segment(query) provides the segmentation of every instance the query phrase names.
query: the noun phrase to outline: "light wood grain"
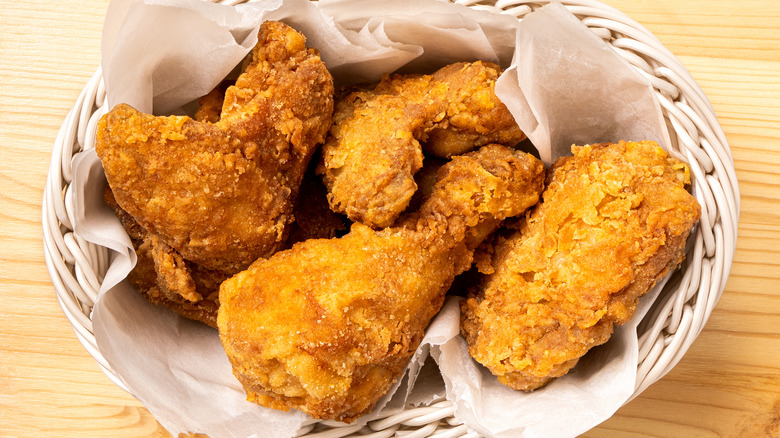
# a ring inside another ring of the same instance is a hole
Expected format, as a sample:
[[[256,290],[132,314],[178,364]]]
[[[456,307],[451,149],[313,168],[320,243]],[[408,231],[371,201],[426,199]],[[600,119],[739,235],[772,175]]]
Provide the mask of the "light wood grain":
[[[711,101],[731,145],[741,192],[742,205],[737,252],[726,290],[702,333],[675,369],[585,437],[780,437],[780,196],[780,31],[780,5],[773,0],[713,1],[708,0],[670,1],[611,0],[607,1],[647,27],[685,64]],[[80,344],[57,304],[43,258],[40,204],[52,145],[60,124],[99,62],[100,36],[108,0],[56,1],[0,1],[0,246],[0,437],[64,436],[161,437],[169,436],[139,402],[110,383]]]

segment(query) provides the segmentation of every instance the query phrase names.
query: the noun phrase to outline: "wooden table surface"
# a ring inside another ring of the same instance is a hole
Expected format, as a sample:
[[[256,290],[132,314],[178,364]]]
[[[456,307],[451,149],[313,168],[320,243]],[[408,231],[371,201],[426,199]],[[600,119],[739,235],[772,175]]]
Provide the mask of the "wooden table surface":
[[[780,437],[780,30],[780,3],[773,0],[606,1],[649,28],[685,64],[710,99],[731,146],[740,185],[742,206],[736,255],[727,286],[706,327],[677,367],[604,423],[585,435],[591,437],[764,437]],[[69,436],[156,437],[169,436],[138,401],[108,381],[78,341],[58,305],[43,258],[41,216],[41,202],[52,146],[59,126],[87,80],[98,67],[102,24],[108,0],[55,1],[31,0],[0,0],[0,293],[0,436]]]

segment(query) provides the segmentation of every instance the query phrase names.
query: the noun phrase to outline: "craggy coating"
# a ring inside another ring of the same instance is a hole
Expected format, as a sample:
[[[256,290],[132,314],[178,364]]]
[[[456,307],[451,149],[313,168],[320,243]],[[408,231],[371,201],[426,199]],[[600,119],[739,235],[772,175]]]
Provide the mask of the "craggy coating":
[[[161,241],[157,235],[151,234],[137,223],[134,218],[118,206],[110,189],[106,188],[104,198],[107,204],[113,208],[123,227],[130,237],[137,256],[137,263],[128,276],[130,283],[150,302],[170,309],[184,317],[202,322],[216,329],[217,310],[219,306],[218,293],[220,283],[231,276],[224,272],[207,269],[185,260],[177,252]]]
[[[414,177],[417,188],[407,207],[408,211],[416,211],[432,193],[436,182],[438,172],[441,167],[448,162],[448,160],[432,156],[427,156],[422,168],[416,173]]]
[[[231,276],[227,273],[208,270],[186,260],[174,249],[163,242],[158,235],[151,234],[137,223],[135,219],[118,205],[110,187],[105,187],[104,198],[107,205],[111,207],[130,238],[137,256],[137,263],[127,277],[130,283],[150,302],[170,309],[184,317],[202,322],[215,328],[218,308],[218,290],[220,283]],[[224,81],[199,100],[199,107],[193,118],[198,121],[217,122],[220,117],[226,88],[231,85],[228,81]]]
[[[599,144],[572,148],[574,156],[560,159],[551,167],[542,202],[520,224],[519,230],[499,236],[494,243],[491,263],[480,268],[488,272],[475,294],[462,303],[462,333],[468,342],[470,354],[493,372],[501,383],[518,390],[532,390],[567,372],[591,347],[607,342],[615,324],[624,324],[634,314],[639,297],[683,260],[686,238],[701,214],[699,204],[686,190],[690,171],[685,164],[671,158],[653,142],[622,142],[618,144]]]
[[[225,80],[223,81],[209,93],[198,100],[199,107],[194,116],[195,121],[204,122],[215,123],[220,120],[226,91],[229,86],[234,84],[233,82]]]
[[[343,216],[332,211],[329,206],[327,199],[327,192],[321,180],[314,172],[314,162],[317,158],[316,153],[301,183],[300,190],[293,209],[295,220],[290,225],[288,240],[285,249],[289,248],[295,243],[314,238],[332,238],[346,234],[349,227],[347,219]]]
[[[489,143],[497,143],[512,146],[525,138],[506,107],[494,94],[495,82],[500,73],[498,66],[483,62],[451,64],[430,75],[386,76],[374,89],[356,91],[337,98],[333,127],[323,149],[323,161],[319,170],[329,190],[329,202],[333,210],[347,214],[349,218],[375,228],[389,227],[400,213],[404,211],[416,189],[414,174],[421,168],[423,157],[420,142],[425,143],[427,152],[447,157],[463,153]]]
[[[151,234],[137,223],[133,217],[119,207],[110,188],[106,187],[103,199],[113,210],[131,239],[137,258],[137,263],[128,276],[131,283],[150,303],[168,308],[184,317],[202,322],[216,329],[219,304],[218,293],[220,284],[232,275],[225,272],[207,269],[186,260],[175,250],[161,241],[158,235]],[[329,209],[324,186],[310,166],[303,179],[294,209],[295,221],[291,224],[287,247],[294,243],[312,238],[331,238],[337,234],[346,232],[347,226],[344,219]],[[219,86],[202,100],[196,119],[213,109],[214,98],[219,92]]]
[[[206,268],[237,272],[259,257],[267,257],[285,244],[286,227],[292,219],[292,207],[304,171],[316,145],[323,140],[331,121],[333,102],[332,78],[314,49],[306,49],[304,36],[279,22],[266,22],[261,26],[252,60],[233,86],[226,89],[220,119],[213,123],[197,121],[183,116],[157,117],[139,112],[127,105],[119,104],[99,121],[96,150],[103,163],[107,178],[119,205],[137,220],[139,224],[189,260]]]
[[[442,305],[446,293],[455,276],[470,266],[474,247],[502,218],[519,214],[537,201],[543,185],[544,166],[532,156],[494,144],[464,156],[456,157],[441,170],[434,192],[418,212],[403,218],[398,226],[377,231],[358,223],[342,238],[307,240],[252,266],[221,284],[218,324],[223,346],[250,401],[277,409],[298,408],[317,418],[350,421],[370,411],[400,375],[422,339],[426,326]]]

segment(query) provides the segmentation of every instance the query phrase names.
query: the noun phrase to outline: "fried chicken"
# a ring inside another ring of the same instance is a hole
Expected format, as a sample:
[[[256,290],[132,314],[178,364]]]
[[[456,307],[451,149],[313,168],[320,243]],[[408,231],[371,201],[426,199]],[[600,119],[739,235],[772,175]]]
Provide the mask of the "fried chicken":
[[[639,297],[683,261],[686,238],[701,214],[699,204],[685,189],[690,177],[687,165],[672,158],[654,142],[622,142],[572,147],[573,156],[559,159],[550,170],[543,200],[519,225],[519,230],[505,232],[497,238],[481,269],[486,275],[475,292],[462,303],[462,333],[469,345],[469,353],[498,377],[499,382],[518,390],[532,390],[569,371],[589,349],[607,341],[616,325],[624,324],[633,316]]]
[[[199,107],[194,116],[194,120],[201,122],[215,123],[219,121],[221,117],[226,91],[235,82],[224,80],[210,92],[206,95],[201,97],[198,102]]]
[[[414,174],[421,168],[423,159],[422,146],[429,153],[447,157],[463,153],[489,143],[497,143],[512,146],[525,138],[506,107],[495,95],[494,87],[501,70],[494,64],[482,62],[452,64],[430,75],[387,76],[373,89],[362,89],[337,98],[333,127],[323,149],[323,159],[319,170],[329,190],[329,202],[334,211],[345,213],[351,219],[375,228],[388,227],[404,211],[416,189]]]
[[[151,234],[137,223],[133,217],[119,207],[110,188],[106,187],[103,200],[112,208],[131,239],[137,258],[137,263],[128,276],[130,283],[150,302],[170,309],[184,317],[202,322],[215,328],[219,303],[218,294],[220,284],[232,275],[223,271],[207,269],[185,259],[174,249],[163,242],[158,235]],[[294,243],[314,238],[330,238],[346,232],[347,226],[345,219],[329,209],[324,186],[310,165],[303,179],[294,209],[295,221],[291,224],[287,247]],[[209,100],[219,92],[218,88],[208,95]],[[214,106],[201,104],[201,109]]]
[[[295,220],[290,225],[289,237],[285,249],[289,248],[295,243],[316,238],[328,239],[346,234],[349,227],[347,218],[332,211],[329,206],[327,198],[327,192],[321,180],[315,173],[316,162],[317,158],[316,154],[304,176],[300,187],[299,194],[293,209]]]
[[[428,156],[425,160],[421,169],[416,173],[414,177],[417,188],[407,207],[408,211],[415,211],[419,209],[424,202],[431,194],[435,185],[439,169],[449,160],[433,156]]]
[[[104,192],[104,201],[112,207],[131,240],[137,256],[137,263],[128,276],[130,283],[150,302],[170,309],[187,318],[202,322],[216,329],[217,310],[219,306],[218,293],[220,284],[231,275],[221,271],[207,269],[185,260],[173,249],[161,241],[159,236],[151,234],[137,223],[133,217],[119,207],[111,191],[108,186]]]
[[[158,117],[141,113],[126,104],[119,104],[99,121],[96,148],[117,201],[143,228],[179,253],[183,258],[207,269],[238,272],[259,257],[267,257],[285,244],[287,226],[292,220],[292,208],[302,176],[317,144],[323,141],[331,122],[333,103],[333,80],[316,51],[306,48],[304,36],[280,22],[265,22],[260,28],[251,61],[233,86],[226,88],[219,120],[215,122],[212,106],[206,105],[200,121],[184,116]]]
[[[237,379],[243,384],[248,400],[277,409],[297,408],[316,418],[350,421],[370,411],[400,375],[423,337],[426,326],[441,307],[447,290],[456,275],[469,268],[475,246],[506,217],[520,214],[539,199],[544,177],[544,166],[532,156],[497,145],[489,145],[464,156],[454,157],[441,171],[432,194],[419,211],[402,218],[397,226],[377,231],[356,222],[348,234],[340,238],[307,240],[254,265],[221,284],[218,323],[221,338]]]

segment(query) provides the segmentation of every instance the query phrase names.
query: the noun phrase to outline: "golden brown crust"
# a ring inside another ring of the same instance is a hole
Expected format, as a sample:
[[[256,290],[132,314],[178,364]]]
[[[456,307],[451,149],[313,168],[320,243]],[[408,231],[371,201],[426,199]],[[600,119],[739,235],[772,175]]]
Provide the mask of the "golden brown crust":
[[[484,62],[451,64],[430,75],[386,76],[374,89],[357,91],[340,96],[337,100],[333,126],[323,148],[323,160],[319,169],[328,188],[331,209],[344,213],[352,220],[377,228],[388,227],[405,210],[417,187],[413,176],[422,166],[423,157],[420,143],[424,143],[427,152],[446,157],[464,153],[490,142],[513,146],[525,137],[506,108],[494,94],[494,85],[500,71],[497,66]]]
[[[219,85],[206,95],[199,99],[199,107],[194,116],[194,120],[201,122],[216,123],[220,119],[226,91],[228,87],[232,85],[232,81],[222,81]]]
[[[287,226],[292,219],[292,206],[303,174],[316,145],[323,140],[331,120],[333,87],[331,77],[315,50],[306,48],[304,36],[283,23],[267,22],[261,26],[252,60],[233,86],[227,87],[219,120],[213,123],[201,122],[182,116],[158,117],[141,113],[125,104],[118,105],[99,121],[96,149],[118,203],[148,231],[157,235],[186,259],[208,268],[235,272],[246,267],[257,258],[270,255],[284,244]],[[219,100],[219,96],[207,98],[205,112],[213,112],[213,100]],[[204,118],[213,119],[213,115],[200,114]]]
[[[574,156],[561,159],[552,166],[542,201],[519,225],[519,230],[507,231],[495,240],[492,250],[484,253],[481,270],[487,273],[476,292],[462,303],[462,333],[467,340],[470,354],[497,375],[500,382],[516,389],[532,390],[567,372],[592,347],[607,341],[615,325],[627,322],[635,311],[638,298],[645,293],[661,278],[681,263],[688,234],[700,216],[700,206],[684,187],[688,180],[687,166],[671,158],[653,142],[622,142],[618,144],[603,144],[573,147]]]
[[[310,166],[303,178],[293,211],[295,219],[290,225],[289,236],[285,249],[290,247],[295,243],[310,239],[331,238],[345,234],[349,228],[348,221],[345,217],[332,211],[329,206],[327,198],[327,191],[320,178],[314,173],[314,162]],[[312,161],[317,160],[316,156]]]
[[[134,218],[118,206],[109,187],[105,187],[104,201],[112,208],[130,237],[137,256],[137,263],[128,276],[130,283],[150,302],[170,309],[187,318],[202,322],[216,329],[217,312],[219,305],[218,295],[219,285],[230,276],[223,272],[207,269],[185,260],[174,250],[149,233],[136,222]]]
[[[343,238],[307,240],[254,265],[221,284],[218,323],[221,338],[235,375],[243,385],[251,401],[277,409],[299,409],[317,418],[351,421],[368,412],[398,378],[423,337],[426,326],[442,305],[447,290],[455,277],[470,266],[474,243],[472,230],[523,211],[538,200],[544,177],[544,166],[531,156],[499,146],[489,146],[466,156],[457,157],[443,167],[434,190],[419,212],[404,218],[398,226],[375,231],[357,222]]]
[[[151,241],[145,240],[136,248],[137,264],[128,277],[131,283],[150,303],[165,307],[186,318],[201,322],[216,329],[217,327],[216,319],[219,306],[218,291],[219,286],[224,279],[228,278],[227,274],[209,270],[189,264],[186,271],[194,283],[198,298],[195,302],[185,298],[179,290],[169,288],[170,286],[161,286],[160,279],[166,272],[158,272],[152,255]]]

